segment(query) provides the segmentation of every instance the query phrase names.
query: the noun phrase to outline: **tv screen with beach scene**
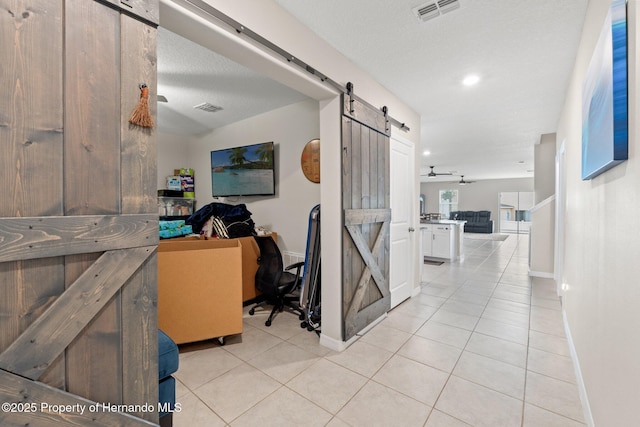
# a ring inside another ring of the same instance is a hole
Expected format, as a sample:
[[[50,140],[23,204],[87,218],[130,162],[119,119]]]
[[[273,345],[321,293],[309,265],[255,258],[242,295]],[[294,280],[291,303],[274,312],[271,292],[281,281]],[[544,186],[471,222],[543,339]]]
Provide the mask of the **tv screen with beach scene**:
[[[211,169],[212,191],[213,197],[243,196],[275,195],[274,142],[269,142],[211,151]]]

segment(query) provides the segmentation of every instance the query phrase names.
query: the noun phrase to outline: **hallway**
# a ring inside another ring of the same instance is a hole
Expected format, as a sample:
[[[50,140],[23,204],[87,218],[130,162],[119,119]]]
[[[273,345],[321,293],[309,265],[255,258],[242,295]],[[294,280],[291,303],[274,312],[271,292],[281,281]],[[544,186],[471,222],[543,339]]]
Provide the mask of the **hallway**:
[[[264,315],[245,316],[244,334],[229,338],[224,347],[208,342],[181,347],[177,394],[183,410],[175,415],[174,426],[297,426],[466,426],[582,426],[584,422],[572,363],[563,327],[560,306],[552,281],[527,277],[528,236],[510,235],[504,242],[465,237],[465,258],[462,262],[437,266],[425,264],[421,293],[392,310],[387,317],[341,354],[318,345],[316,335],[299,328],[297,316],[282,312],[269,328],[264,327]]]

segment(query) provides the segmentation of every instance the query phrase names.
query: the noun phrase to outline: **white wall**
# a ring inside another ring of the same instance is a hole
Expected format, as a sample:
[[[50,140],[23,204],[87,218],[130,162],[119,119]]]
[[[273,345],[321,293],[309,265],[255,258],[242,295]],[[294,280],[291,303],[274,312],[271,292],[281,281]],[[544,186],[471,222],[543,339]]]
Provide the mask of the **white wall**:
[[[174,170],[183,167],[187,165],[188,152],[190,145],[190,137],[157,132],[157,144],[158,160],[157,165],[158,189],[162,189],[166,188],[166,177],[172,175]]]
[[[303,148],[308,141],[319,137],[319,113],[318,102],[313,99],[287,106],[219,128],[208,134],[193,139],[188,151],[187,164],[195,169],[197,206],[202,207],[214,201],[232,204],[244,203],[251,212],[254,222],[278,233],[278,242],[281,250],[304,253],[306,243],[309,213],[312,207],[320,202],[320,185],[310,182],[302,173],[300,159]],[[218,198],[214,199],[212,195],[210,151],[270,141],[275,142],[276,196]]]
[[[458,209],[474,211],[485,210],[491,211],[491,218],[494,223],[494,231],[499,232],[499,192],[533,191],[533,178],[519,178],[517,179],[502,179],[477,181],[473,183],[462,186],[458,185],[458,181],[450,182],[421,183],[421,194],[424,194],[426,198],[427,213],[435,213],[439,212],[439,190],[458,190],[459,200]]]
[[[556,133],[551,134],[545,134],[541,136],[539,143],[534,146],[534,164],[535,174],[534,178],[535,204],[539,203],[551,196],[555,193],[555,171]]]
[[[167,0],[160,0],[160,23],[175,33],[193,39],[241,64],[261,72],[321,102],[320,119],[321,156],[322,251],[322,286],[323,319],[321,343],[336,350],[343,350],[341,313],[342,307],[342,278],[341,274],[342,220],[341,194],[340,129],[340,112],[337,91],[301,70],[292,67],[285,59],[275,56],[223,24],[205,19]],[[420,138],[420,116],[415,112],[313,32],[299,22],[272,0],[208,0],[211,5],[336,81],[344,85],[348,82],[354,83],[356,94],[373,105],[388,107],[391,115],[408,126],[412,130],[404,134],[407,139],[417,145]],[[414,277],[418,278],[420,265],[416,261]],[[417,258],[419,241],[415,238],[414,249]],[[418,211],[418,195],[417,190],[413,200]],[[419,159],[416,155],[416,170],[419,170]],[[415,189],[419,188],[417,174]]]
[[[628,0],[629,36],[629,160],[589,181],[581,181],[581,93],[583,80],[610,3],[608,0],[590,0],[581,41],[557,133],[559,142],[566,140],[566,191],[565,260],[562,278],[564,290],[564,309],[594,424],[598,426],[629,426],[638,424],[638,414],[640,374],[640,287],[638,283],[640,275],[640,225],[636,213],[640,211],[640,142],[638,132],[638,115],[639,109],[637,55],[638,43],[638,0]]]

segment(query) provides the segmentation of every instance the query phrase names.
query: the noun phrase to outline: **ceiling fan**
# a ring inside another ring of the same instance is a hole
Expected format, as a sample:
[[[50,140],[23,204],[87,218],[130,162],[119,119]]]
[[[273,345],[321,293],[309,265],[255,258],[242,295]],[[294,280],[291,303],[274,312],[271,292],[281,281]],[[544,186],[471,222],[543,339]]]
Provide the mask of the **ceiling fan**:
[[[468,181],[464,180],[464,175],[461,175],[461,178],[459,182],[459,185],[464,185],[476,182],[474,181]]]
[[[437,176],[444,175],[452,175],[452,173],[436,173],[434,170],[434,166],[430,166],[431,171],[427,174],[423,174],[420,176],[426,176],[429,178],[433,178]]]

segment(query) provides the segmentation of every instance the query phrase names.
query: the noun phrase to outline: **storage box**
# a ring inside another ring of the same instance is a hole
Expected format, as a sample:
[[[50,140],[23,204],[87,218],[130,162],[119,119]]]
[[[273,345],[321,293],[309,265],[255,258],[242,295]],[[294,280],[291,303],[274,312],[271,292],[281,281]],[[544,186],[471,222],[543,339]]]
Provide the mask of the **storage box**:
[[[168,197],[160,196],[158,199],[158,205],[159,215],[164,217],[181,216],[189,216],[194,213],[195,199],[191,199],[176,197]]]
[[[221,240],[172,239],[159,242],[158,250],[158,326],[178,344],[228,336],[242,332],[242,249],[239,239]]]
[[[168,176],[167,179],[167,189],[181,191],[182,189],[181,179],[180,176]]]
[[[184,195],[183,191],[179,190],[178,190],[159,189],[157,194],[158,196],[171,197],[177,197],[181,198],[185,196]]]

